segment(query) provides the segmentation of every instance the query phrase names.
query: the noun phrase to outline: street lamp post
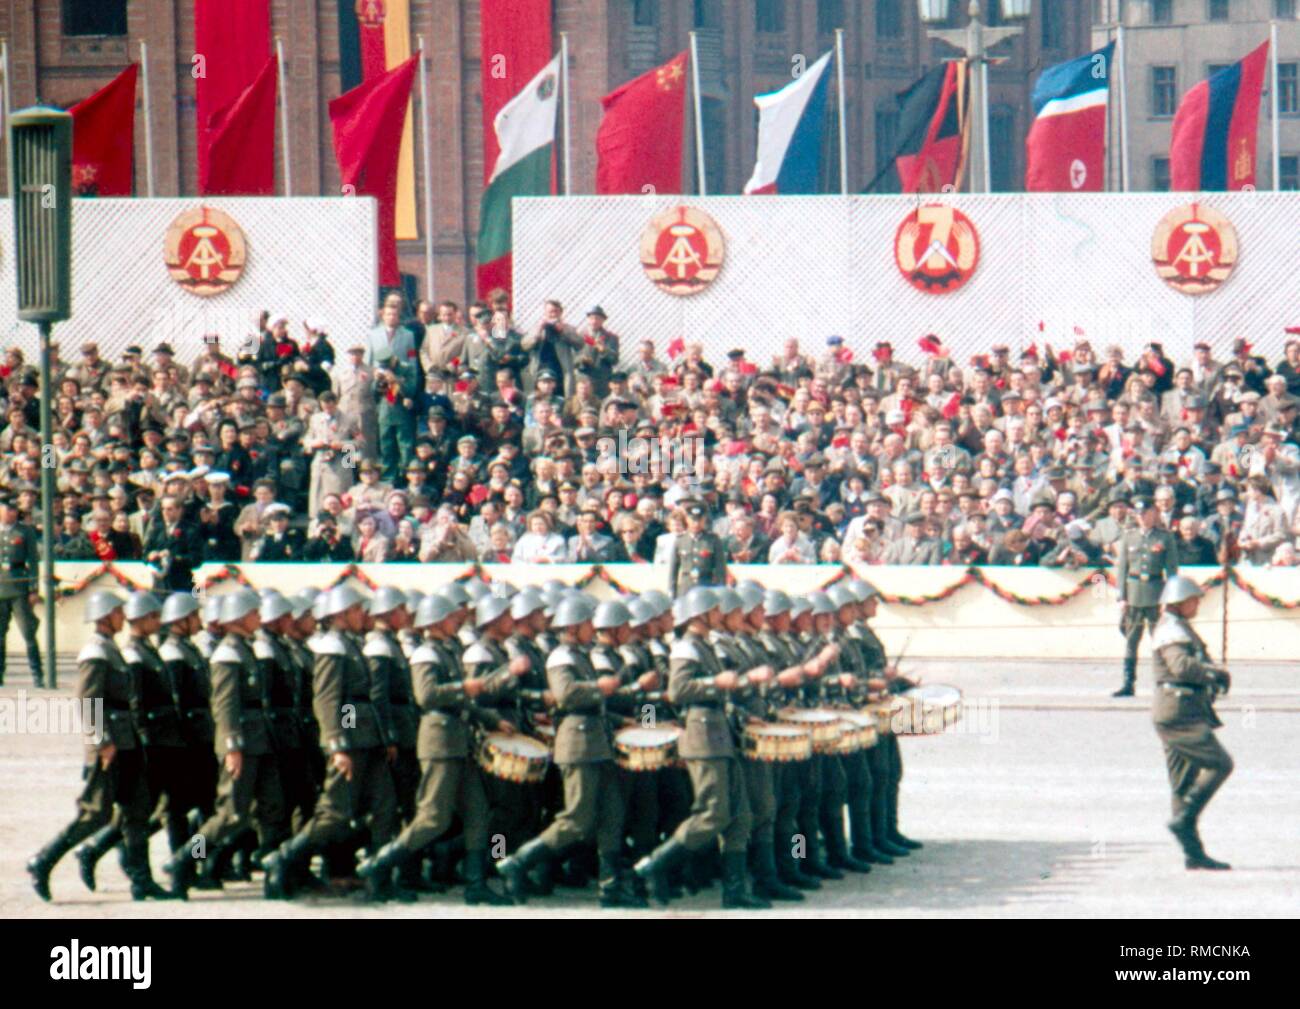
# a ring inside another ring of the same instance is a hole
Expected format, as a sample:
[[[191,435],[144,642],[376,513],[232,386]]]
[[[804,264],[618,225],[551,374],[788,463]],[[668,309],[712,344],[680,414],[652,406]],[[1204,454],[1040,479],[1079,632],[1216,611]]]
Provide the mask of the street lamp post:
[[[988,134],[988,82],[989,50],[1005,40],[1020,35],[1023,29],[1017,26],[993,27],[985,25],[981,19],[981,3],[977,0],[970,0],[968,11],[971,20],[965,29],[927,29],[927,35],[963,52],[971,67],[970,82],[971,99],[970,106],[976,113],[971,130],[970,154],[971,158],[970,187],[972,192],[991,191],[991,175]],[[920,17],[923,23],[930,25],[947,22],[950,0],[918,0]],[[1029,18],[1033,0],[1001,0],[1003,17],[1007,20],[1022,20]]]

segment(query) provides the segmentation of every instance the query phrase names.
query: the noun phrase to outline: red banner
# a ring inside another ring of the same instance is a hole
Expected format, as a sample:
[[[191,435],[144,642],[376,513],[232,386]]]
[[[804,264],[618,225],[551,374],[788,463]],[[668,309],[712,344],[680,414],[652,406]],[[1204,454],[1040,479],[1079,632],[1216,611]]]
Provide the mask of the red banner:
[[[499,152],[494,125],[497,114],[554,56],[551,30],[552,0],[480,0],[481,81],[484,147],[483,180],[485,187],[491,179]]]
[[[198,174],[200,179],[212,177],[210,131],[214,117],[226,112],[257,79],[271,53],[270,0],[194,0],[195,48],[191,71],[195,81]],[[275,152],[273,142],[260,149],[241,149],[237,153],[240,158],[270,162],[273,171]],[[217,177],[223,174],[218,166]]]
[[[138,65],[132,64],[107,85],[68,109],[73,118],[73,174],[74,190],[78,195],[131,196],[133,192],[134,115]]]
[[[688,53],[682,52],[667,63],[645,73],[601,98],[605,113],[596,138],[598,162],[596,192],[602,194],[680,193],[682,189],[682,159]]]
[[[278,62],[274,56],[267,60],[256,78],[233,103],[215,115],[207,132],[209,158],[200,167],[200,191],[205,194],[234,195],[274,195],[274,153]],[[270,152],[270,156],[248,156],[249,151]]]

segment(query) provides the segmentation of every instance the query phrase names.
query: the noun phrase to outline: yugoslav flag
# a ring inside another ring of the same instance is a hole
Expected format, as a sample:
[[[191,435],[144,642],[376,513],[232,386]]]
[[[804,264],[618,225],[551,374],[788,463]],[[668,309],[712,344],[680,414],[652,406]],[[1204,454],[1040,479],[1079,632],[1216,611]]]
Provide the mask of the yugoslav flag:
[[[1035,117],[1026,140],[1026,168],[1025,187],[1027,191],[1102,191],[1104,180],[1106,118],[1114,42],[1102,49],[1048,68],[1040,75],[1031,97]]]
[[[756,96],[754,102],[760,113],[756,163],[753,175],[744,188],[745,194],[811,194],[819,191],[822,141],[829,76],[827,72],[832,53],[828,52],[792,83],[775,92]]]
[[[500,150],[491,179],[481,201],[478,246],[477,288],[481,296],[497,287],[510,291],[512,279],[512,236],[511,199],[516,196],[550,195],[552,191],[552,170],[560,73],[560,58],[557,54],[497,115],[494,124]]]

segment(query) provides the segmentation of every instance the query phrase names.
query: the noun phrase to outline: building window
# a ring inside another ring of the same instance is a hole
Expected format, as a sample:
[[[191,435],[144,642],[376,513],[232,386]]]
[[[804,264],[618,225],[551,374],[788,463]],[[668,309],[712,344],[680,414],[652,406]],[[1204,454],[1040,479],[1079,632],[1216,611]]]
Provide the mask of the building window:
[[[1296,0],[1274,0],[1274,17],[1277,19],[1294,19],[1296,15]]]
[[[62,0],[62,26],[64,36],[125,36],[127,32],[127,0]]]
[[[897,149],[898,140],[897,136],[899,117],[897,110],[892,108],[876,109],[874,120],[874,158],[875,173],[880,177],[873,191],[878,192],[897,192],[899,188],[899,179],[893,167],[893,159]]]
[[[728,131],[727,124],[727,104],[718,99],[704,98],[702,104],[702,121],[705,150],[705,171],[709,195],[718,195],[726,192]]]
[[[1060,49],[1064,47],[1066,27],[1065,14],[1061,0],[1042,0],[1041,12],[1041,44],[1044,49]]]
[[[1300,89],[1298,89],[1298,73],[1299,63],[1278,63],[1278,103],[1280,112],[1292,114],[1300,113]]]
[[[1300,190],[1300,157],[1293,155],[1284,155],[1279,158],[1279,174],[1278,189],[1291,191]]]
[[[755,16],[756,30],[761,33],[780,33],[785,31],[785,5],[784,0],[755,0]]]
[[[718,0],[694,0],[694,28],[715,28],[719,26],[720,18]]]
[[[1230,5],[1229,0],[1207,0],[1207,17],[1209,21],[1221,22],[1230,20]]]
[[[1172,0],[1151,0],[1151,23],[1156,24],[1168,24],[1172,23]]]
[[[1152,178],[1151,189],[1155,192],[1168,192],[1170,187],[1170,163],[1167,157],[1154,157],[1152,161]]]
[[[844,9],[842,0],[818,0],[817,7],[817,15],[818,33],[823,34],[831,34],[838,28],[845,27]]]
[[[1159,117],[1170,117],[1174,115],[1177,103],[1176,76],[1176,68],[1172,66],[1154,66],[1152,70],[1152,91],[1151,102],[1153,115]]]
[[[658,5],[657,0],[632,0],[633,14],[632,18],[634,26],[652,27],[657,24]]]
[[[901,0],[877,0],[875,7],[875,31],[878,38],[897,38],[903,36],[903,13],[901,9]]]
[[[1018,145],[1016,141],[1016,118],[1014,109],[1000,107],[991,110],[989,120],[989,149],[991,192],[1008,192],[1020,189],[1018,166]]]

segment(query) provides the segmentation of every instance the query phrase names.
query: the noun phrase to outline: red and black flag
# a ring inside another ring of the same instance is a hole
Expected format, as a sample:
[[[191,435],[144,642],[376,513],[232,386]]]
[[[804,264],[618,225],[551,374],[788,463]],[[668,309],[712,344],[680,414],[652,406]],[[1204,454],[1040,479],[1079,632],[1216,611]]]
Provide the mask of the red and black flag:
[[[951,61],[936,66],[898,96],[899,113],[898,142],[893,161],[898,172],[902,193],[940,192],[945,185],[960,186],[966,160],[969,124],[968,66],[966,61]]]

